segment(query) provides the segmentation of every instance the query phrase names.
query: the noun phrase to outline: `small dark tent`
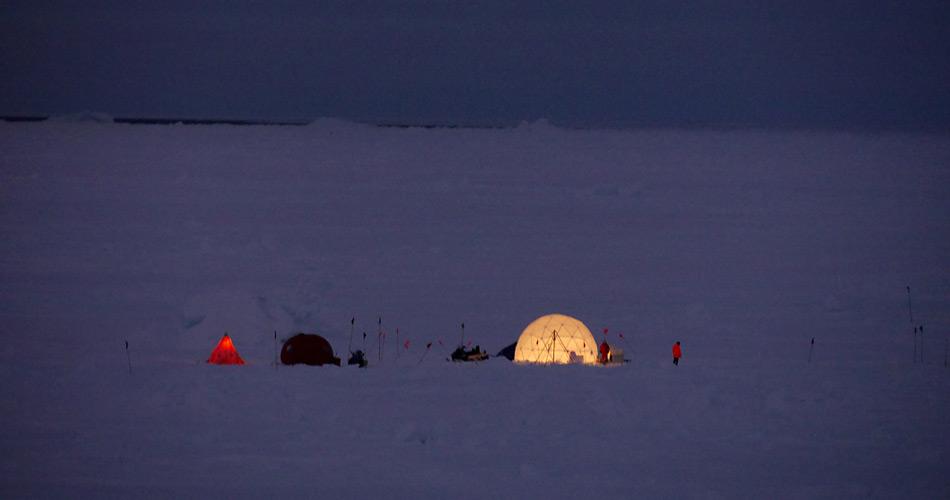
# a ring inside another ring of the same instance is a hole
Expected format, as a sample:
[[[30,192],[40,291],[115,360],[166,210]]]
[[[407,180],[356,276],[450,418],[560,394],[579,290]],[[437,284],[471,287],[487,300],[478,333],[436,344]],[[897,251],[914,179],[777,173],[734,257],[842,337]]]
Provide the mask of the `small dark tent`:
[[[335,357],[331,346],[327,340],[319,335],[299,333],[286,341],[283,345],[280,357],[282,363],[286,365],[303,364],[319,366],[326,364],[333,364],[340,366],[341,362],[339,358]]]
[[[515,350],[518,342],[515,342],[510,345],[499,351],[496,357],[504,357],[512,361],[514,360]]]
[[[239,355],[231,339],[226,332],[211,354],[206,363],[215,364],[232,364],[241,365],[245,364],[244,360]]]

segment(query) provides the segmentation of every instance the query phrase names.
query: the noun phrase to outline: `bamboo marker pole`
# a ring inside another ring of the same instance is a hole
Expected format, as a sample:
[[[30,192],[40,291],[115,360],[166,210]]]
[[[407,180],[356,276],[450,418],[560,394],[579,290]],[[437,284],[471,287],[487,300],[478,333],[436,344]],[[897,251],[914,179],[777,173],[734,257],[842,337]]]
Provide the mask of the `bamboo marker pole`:
[[[431,341],[427,343],[426,348],[419,360],[417,364],[421,364],[424,359],[429,351],[432,345]]]
[[[917,329],[914,325],[912,311],[912,307],[911,290],[909,284],[906,288],[908,303],[909,317],[910,323],[913,329],[914,355],[914,364],[916,364],[918,359],[917,348]]]
[[[132,368],[129,349],[129,344],[128,340],[125,341],[125,345],[127,356],[129,374],[131,375],[132,373]]]
[[[918,359],[917,338],[917,333],[918,331],[916,326],[913,327],[914,343],[914,363],[916,364]]]
[[[946,369],[948,365],[948,350],[950,350],[950,337],[945,337],[945,352],[944,365]]]
[[[382,359],[383,345],[382,338],[383,336],[381,326],[381,315],[378,319],[378,360],[381,364]]]

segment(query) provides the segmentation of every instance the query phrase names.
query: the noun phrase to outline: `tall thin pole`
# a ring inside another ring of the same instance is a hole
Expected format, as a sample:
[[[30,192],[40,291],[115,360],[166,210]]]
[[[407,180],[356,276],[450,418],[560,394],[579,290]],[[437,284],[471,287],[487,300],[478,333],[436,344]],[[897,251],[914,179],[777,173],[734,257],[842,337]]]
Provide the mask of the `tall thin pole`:
[[[945,354],[944,365],[946,369],[948,365],[948,350],[950,350],[950,338],[946,337],[945,338]]]
[[[917,331],[918,331],[916,326],[913,327],[914,343],[914,363],[916,364],[918,359],[917,340]]]
[[[416,364],[421,364],[423,360],[429,351],[432,345],[432,342],[428,342],[426,346],[426,348],[419,360],[420,361]]]
[[[916,365],[918,359],[917,348],[917,328],[913,324],[911,292],[909,284],[906,288],[908,300],[908,304],[909,316],[910,323],[913,329],[914,353],[914,362]]]
[[[464,346],[464,335],[465,325],[463,321],[461,324],[461,334],[459,346]]]
[[[910,323],[913,324],[912,305],[911,296],[911,292],[910,285],[906,287],[908,298],[908,303],[909,311]]]
[[[351,326],[350,331],[348,348],[348,352],[352,354],[352,341],[353,333],[355,322],[355,316],[351,318]]]
[[[813,350],[814,348],[815,340],[814,336],[811,340],[811,344],[810,346],[808,362],[811,363]]]
[[[129,350],[129,344],[127,340],[125,342],[125,346],[127,354],[128,366],[130,376],[132,373],[132,368]]]
[[[378,319],[378,361],[381,362],[382,360],[382,340],[381,319],[381,315]]]

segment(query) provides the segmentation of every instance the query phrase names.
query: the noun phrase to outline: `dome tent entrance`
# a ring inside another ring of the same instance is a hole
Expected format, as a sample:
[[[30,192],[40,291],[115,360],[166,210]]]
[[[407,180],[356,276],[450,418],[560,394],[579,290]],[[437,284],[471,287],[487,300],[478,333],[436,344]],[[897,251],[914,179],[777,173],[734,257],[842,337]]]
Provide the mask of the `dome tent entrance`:
[[[519,338],[515,348],[514,361],[528,363],[553,364],[596,364],[598,347],[594,338],[589,329],[580,321],[570,316],[559,314],[550,314],[537,319],[526,327]]]

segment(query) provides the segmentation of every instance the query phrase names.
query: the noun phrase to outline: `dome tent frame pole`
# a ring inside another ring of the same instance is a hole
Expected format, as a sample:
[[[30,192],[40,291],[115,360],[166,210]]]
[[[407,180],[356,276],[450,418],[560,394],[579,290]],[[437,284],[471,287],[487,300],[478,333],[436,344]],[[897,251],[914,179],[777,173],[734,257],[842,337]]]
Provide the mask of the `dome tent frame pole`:
[[[534,362],[537,363],[542,363],[541,358],[549,349],[553,349],[553,342],[549,344],[542,335],[540,339],[543,345],[543,349],[539,350],[536,358]]]
[[[541,316],[530,323],[524,328],[518,342],[515,346],[515,361],[527,363],[548,364],[592,364],[596,362],[596,349],[598,344],[585,324],[576,318],[563,314],[553,313]]]
[[[566,346],[563,342],[562,338],[558,338],[557,334],[557,330],[554,330],[553,333],[554,349],[552,349],[552,364],[554,361],[554,356],[557,344],[560,344],[565,353],[569,356],[570,352],[571,352]],[[561,326],[563,329],[563,324]]]
[[[541,336],[541,341],[544,342],[544,349],[539,351],[536,358],[534,362],[537,363],[541,362],[541,358],[546,351],[550,348],[553,352],[553,344],[548,344],[543,340],[545,340],[543,336]],[[549,318],[542,328],[542,331],[546,331],[550,322]],[[553,360],[553,353],[552,357]]]
[[[571,351],[567,348],[562,339],[558,337],[558,330],[565,328],[563,323],[556,328],[552,329],[551,343],[544,342],[543,336],[542,341],[544,344],[544,349],[539,351],[535,362],[541,362],[541,359],[549,350],[551,357],[550,364],[556,364],[556,351],[557,345],[560,345],[565,353],[569,355]],[[547,329],[547,323],[544,328]],[[576,334],[576,331],[571,333]]]
[[[571,351],[569,350],[563,342],[564,341],[556,337],[555,338],[560,344],[562,348],[569,357]]]

